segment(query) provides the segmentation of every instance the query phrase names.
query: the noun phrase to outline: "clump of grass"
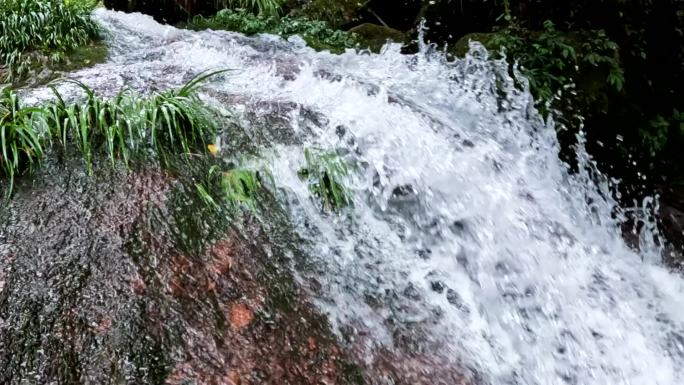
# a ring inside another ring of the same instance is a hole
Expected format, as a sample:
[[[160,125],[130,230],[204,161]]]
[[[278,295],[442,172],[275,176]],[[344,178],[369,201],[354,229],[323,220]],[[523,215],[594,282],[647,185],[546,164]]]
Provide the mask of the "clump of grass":
[[[85,164],[90,172],[92,168],[93,149],[104,147],[112,163],[121,158],[127,165],[132,153],[136,152],[146,143],[150,144],[162,162],[166,163],[169,156],[180,151],[187,154],[196,149],[204,148],[205,140],[216,133],[211,110],[200,100],[197,92],[199,87],[206,79],[224,71],[202,73],[177,90],[165,91],[148,98],[144,98],[129,90],[123,89],[114,99],[105,99],[95,94],[92,89],[79,82],[71,81],[79,86],[84,92],[86,96],[85,100],[76,104],[67,104],[56,88],[52,86],[56,101],[45,108],[48,118],[51,136],[64,146],[73,142],[82,153]]]
[[[279,13],[285,0],[215,0],[216,3],[224,8],[236,8],[248,10],[255,13],[265,15],[275,15]]]
[[[71,1],[69,6],[63,0],[0,0],[0,82],[6,82],[13,83],[23,78],[34,68],[61,62],[69,52],[79,47],[84,46],[97,39],[99,35],[99,29],[95,22],[91,20],[90,15],[91,8]]]
[[[317,50],[329,50],[337,53],[342,52],[347,48],[353,48],[359,45],[355,34],[330,28],[325,21],[313,21],[302,18],[284,17],[280,18],[272,16],[256,15],[244,9],[240,10],[225,9],[220,11],[214,16],[210,17],[196,16],[186,27],[196,30],[208,29],[236,31],[248,35],[253,35],[259,33],[267,33],[279,35],[286,38],[295,35],[301,36],[309,46]]]
[[[104,99],[84,84],[74,81],[85,93],[85,99],[75,103],[67,103],[55,87],[51,86],[55,96],[54,101],[39,107],[22,107],[16,94],[9,90],[5,91],[0,101],[0,177],[9,177],[11,192],[15,176],[33,168],[44,155],[45,145],[57,143],[65,149],[74,146],[80,151],[87,169],[91,173],[94,156],[98,151],[106,154],[113,164],[120,160],[127,164],[132,156],[149,148],[165,166],[173,155],[188,154],[194,151],[204,151],[206,140],[216,133],[213,110],[202,102],[198,95],[199,86],[208,78],[224,71],[202,73],[177,90],[166,91],[149,97],[143,97],[125,88],[113,99]]]
[[[256,211],[256,198],[257,194],[262,187],[256,172],[252,170],[238,168],[223,173],[221,179],[221,188],[225,195],[228,204],[233,208],[243,207],[251,211]]]
[[[333,151],[327,151],[313,150],[307,148],[304,153],[306,165],[299,172],[300,177],[307,181],[309,189],[313,195],[317,197],[321,202],[324,209],[335,211],[352,204],[352,193],[350,189],[344,185],[344,181],[349,175],[349,167],[345,160],[338,155]]]
[[[257,208],[257,199],[263,188],[259,172],[255,170],[245,168],[237,167],[232,168],[227,171],[223,171],[219,166],[213,165],[209,170],[206,180],[202,183],[196,184],[197,191],[202,199],[207,205],[217,209],[225,207],[231,212],[235,213],[241,210],[246,210],[252,212],[256,212]]]
[[[44,146],[42,142],[41,133],[47,130],[46,123],[42,110],[35,108],[22,108],[18,96],[11,90],[5,88],[0,96],[0,175],[9,179],[9,185],[8,194],[12,191],[15,176],[27,171],[31,171],[40,161],[44,153]]]
[[[188,153],[194,148],[206,148],[206,138],[215,136],[214,115],[200,99],[197,92],[203,83],[209,78],[226,71],[218,71],[201,73],[177,90],[165,91],[151,98],[146,107],[152,142],[153,145],[162,158],[166,158],[165,148],[180,148],[183,152]]]

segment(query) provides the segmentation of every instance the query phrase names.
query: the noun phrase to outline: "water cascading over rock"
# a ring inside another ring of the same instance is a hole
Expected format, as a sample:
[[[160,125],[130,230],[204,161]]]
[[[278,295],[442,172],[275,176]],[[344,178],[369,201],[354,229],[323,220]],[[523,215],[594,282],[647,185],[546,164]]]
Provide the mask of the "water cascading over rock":
[[[173,229],[180,217],[165,210],[166,201],[195,191],[166,191],[174,176],[151,173],[120,179],[127,191],[122,198],[114,191],[98,211],[88,207],[88,198],[66,180],[42,186],[35,198],[26,179],[9,207],[1,209],[0,239],[0,359],[14,368],[9,383],[34,375],[99,383],[97,358],[113,349],[121,358],[111,363],[123,382],[127,375],[145,381],[180,383],[184,378],[221,383],[274,383],[283,378],[300,383],[443,384],[594,384],[675,385],[684,381],[684,281],[661,265],[661,251],[651,232],[643,231],[638,252],[624,244],[619,226],[625,214],[610,197],[610,188],[579,146],[580,171],[572,175],[559,160],[555,130],[538,116],[529,92],[516,86],[505,63],[488,60],[485,50],[475,45],[465,59],[447,63],[434,48],[423,44],[417,55],[401,55],[399,46],[389,46],[379,55],[350,51],[341,55],[314,52],[294,37],[289,42],[273,36],[245,37],[231,32],[189,32],[155,23],[151,17],[98,10],[95,17],[104,26],[112,55],[107,62],[70,75],[102,93],[113,95],[123,84],[143,92],[174,87],[207,68],[229,68],[235,71],[206,85],[204,100],[231,111],[241,133],[223,127],[219,156],[237,160],[249,154],[247,163],[270,170],[275,188],[272,193],[286,221],[272,222],[265,216],[248,251],[236,229],[200,254],[182,256],[149,228]],[[353,195],[352,205],[337,211],[324,209],[300,174],[306,148],[333,151],[351,166],[346,182]],[[248,360],[268,359],[271,350],[231,355],[230,343],[240,346],[241,330],[263,332],[269,324],[284,325],[295,322],[287,332],[268,334],[277,341],[313,330],[319,338],[291,350],[316,364],[299,373],[268,371],[287,366],[290,354],[274,356],[274,366]],[[229,282],[232,260],[238,260],[238,276],[269,268],[265,277],[290,280],[299,301],[310,302],[284,314],[324,314],[311,330],[295,318],[269,318],[283,303],[262,300],[284,298]],[[65,204],[78,212],[61,235],[32,234],[54,219],[43,214],[68,215],[49,202],[50,192],[74,189]],[[84,371],[68,374],[43,363],[57,357]],[[143,200],[143,214],[117,215],[119,206],[129,207],[131,199]],[[40,348],[16,357],[18,335]],[[116,247],[131,230],[144,246],[129,248]],[[86,252],[73,234],[83,225],[96,226],[88,232]],[[28,101],[50,97],[46,88],[25,91]],[[50,209],[23,215],[33,198]],[[93,334],[84,341],[71,335],[88,324]],[[207,319],[177,312],[192,309]],[[147,218],[130,228],[130,217]],[[307,356],[320,345],[326,354]],[[70,276],[69,285],[53,279]],[[94,309],[82,317],[77,309]],[[97,282],[110,281],[99,292]],[[208,300],[200,289],[214,292]]]

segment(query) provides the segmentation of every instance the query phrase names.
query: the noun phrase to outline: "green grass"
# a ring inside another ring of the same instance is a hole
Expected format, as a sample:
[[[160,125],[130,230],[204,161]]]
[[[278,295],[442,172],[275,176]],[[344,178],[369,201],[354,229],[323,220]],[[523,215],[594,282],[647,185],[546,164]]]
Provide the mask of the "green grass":
[[[214,111],[199,99],[198,90],[208,78],[224,71],[202,73],[177,90],[169,90],[145,98],[127,89],[121,90],[116,97],[109,99],[99,96],[84,84],[72,81],[82,89],[85,95],[82,101],[68,104],[53,85],[54,100],[39,107],[26,108],[21,106],[19,99],[12,91],[6,90],[0,102],[0,163],[2,176],[9,179],[9,193],[11,193],[15,176],[32,170],[44,155],[46,148],[56,145],[66,151],[75,147],[81,154],[86,168],[90,173],[96,153],[104,153],[114,165],[119,160],[127,165],[132,156],[151,153],[165,165],[173,157],[190,154],[196,151],[206,152],[206,142],[216,134]]]
[[[10,182],[8,191],[12,190],[15,175],[32,170],[40,161],[44,153],[44,147],[40,136],[47,130],[45,117],[41,110],[36,108],[22,108],[18,96],[10,90],[3,90],[0,100],[0,176],[8,178]]]
[[[34,69],[41,67],[55,65],[63,62],[70,52],[80,47],[86,46],[99,38],[99,28],[90,17],[91,8],[83,2],[70,1],[68,6],[63,0],[0,0],[0,83],[13,83],[25,77]]]
[[[165,163],[169,157],[181,152],[186,154],[205,147],[206,140],[215,134],[215,129],[213,112],[199,99],[197,91],[202,83],[208,78],[224,71],[202,73],[179,89],[166,91],[144,98],[129,90],[123,88],[114,99],[105,99],[97,95],[84,84],[73,82],[82,88],[86,97],[83,102],[76,104],[67,104],[57,90],[52,86],[56,101],[45,108],[47,114],[52,137],[64,146],[74,142],[82,153],[87,169],[91,170],[94,148],[103,148],[113,164],[119,159],[127,163],[131,156],[147,144],[153,149],[160,160]]]
[[[301,36],[311,48],[318,50],[329,50],[335,53],[343,52],[347,48],[353,48],[358,46],[357,36],[352,33],[332,29],[325,21],[313,21],[301,18],[285,17],[280,18],[272,16],[257,15],[245,10],[237,10],[225,9],[210,17],[197,16],[184,27],[195,30],[202,30],[207,29],[236,31],[248,35],[252,35],[260,33],[267,33],[279,35],[286,38],[295,35]]]
[[[285,0],[215,0],[215,3],[223,8],[235,8],[244,9],[262,15],[277,15],[280,11]]]
[[[326,151],[310,149],[306,148],[304,153],[306,165],[299,172],[300,177],[306,181],[312,194],[320,200],[324,209],[332,211],[336,211],[348,205],[352,204],[352,191],[343,184],[350,172],[349,165],[338,155],[332,151]]]
[[[234,208],[243,207],[253,211],[256,209],[255,199],[258,192],[262,187],[256,172],[252,170],[238,168],[222,173],[221,180],[221,188],[225,195],[226,199],[230,206]]]
[[[257,213],[257,203],[259,195],[264,189],[261,180],[261,174],[256,170],[239,167],[233,167],[224,172],[219,165],[213,165],[209,170],[204,181],[196,184],[196,188],[202,200],[207,206],[217,210],[225,208],[232,214],[245,210],[253,213]]]

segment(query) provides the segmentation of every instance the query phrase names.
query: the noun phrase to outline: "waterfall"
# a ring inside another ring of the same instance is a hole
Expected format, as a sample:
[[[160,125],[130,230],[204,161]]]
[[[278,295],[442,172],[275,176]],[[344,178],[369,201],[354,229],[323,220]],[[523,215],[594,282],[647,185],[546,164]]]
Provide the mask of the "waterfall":
[[[148,16],[99,10],[94,15],[105,31],[111,58],[105,63],[69,74],[100,92],[111,95],[124,85],[143,92],[176,86],[203,70],[225,68],[234,70],[206,84],[204,96],[209,102],[230,108],[260,152],[259,162],[271,170],[279,199],[303,243],[292,264],[298,281],[325,315],[342,342],[363,361],[371,363],[384,354],[412,366],[431,362],[446,374],[451,367],[474,374],[482,383],[539,385],[590,384],[676,385],[684,383],[684,290],[683,279],[660,265],[660,248],[645,236],[638,252],[625,245],[619,226],[623,212],[611,197],[609,185],[596,169],[581,145],[577,148],[581,171],[572,174],[558,158],[559,146],[553,125],[539,117],[529,92],[516,87],[505,63],[488,59],[485,49],[475,44],[466,58],[449,63],[434,47],[424,45],[417,55],[402,55],[398,45],[387,45],[380,54],[350,51],[340,55],[313,51],[298,38],[283,39],[269,35],[250,37],[223,31],[192,32],[159,25]],[[304,163],[304,147],[334,150],[354,166],[347,182],[353,192],[353,205],[335,214],[322,211],[297,173]],[[28,100],[50,97],[48,89],[29,90]]]

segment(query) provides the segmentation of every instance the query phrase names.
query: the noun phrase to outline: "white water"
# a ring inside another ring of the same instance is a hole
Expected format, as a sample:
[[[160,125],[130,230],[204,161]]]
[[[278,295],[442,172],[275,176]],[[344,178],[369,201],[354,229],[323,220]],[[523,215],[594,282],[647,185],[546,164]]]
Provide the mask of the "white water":
[[[514,90],[502,64],[486,61],[478,48],[465,60],[447,65],[437,54],[400,55],[397,47],[387,47],[382,55],[315,53],[296,39],[289,43],[272,36],[250,39],[228,32],[189,32],[158,25],[148,17],[99,10],[95,15],[107,31],[112,56],[107,63],[72,74],[100,91],[113,92],[126,83],[139,90],[176,86],[192,75],[209,68],[233,68],[235,72],[208,85],[209,93],[219,100],[230,99],[239,113],[267,101],[271,112],[291,101],[299,107],[282,109],[292,134],[312,147],[349,150],[348,159],[359,164],[350,183],[355,191],[355,206],[341,216],[323,215],[296,173],[303,164],[302,146],[269,143],[265,153],[292,218],[307,242],[308,264],[297,276],[316,296],[316,304],[325,312],[350,349],[371,363],[376,352],[385,347],[398,355],[435,357],[435,362],[466,366],[479,373],[482,382],[494,384],[591,384],[678,385],[684,383],[684,287],[682,279],[658,265],[660,250],[646,241],[639,253],[630,250],[621,238],[605,183],[597,187],[587,171],[571,176],[558,158],[558,145],[553,128],[545,126],[535,112],[528,93]],[[508,96],[496,97],[497,76]],[[309,110],[321,115],[317,123],[306,117]],[[579,150],[587,170],[592,168],[584,151]]]

